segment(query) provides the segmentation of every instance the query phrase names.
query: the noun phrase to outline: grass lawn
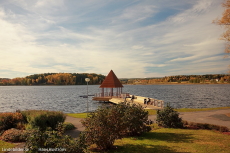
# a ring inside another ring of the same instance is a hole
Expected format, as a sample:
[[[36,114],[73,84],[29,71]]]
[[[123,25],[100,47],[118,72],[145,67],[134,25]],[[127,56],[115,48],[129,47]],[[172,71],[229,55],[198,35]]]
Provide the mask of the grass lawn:
[[[148,153],[152,152],[159,153],[174,153],[178,152],[183,153],[187,152],[192,153],[210,153],[218,153],[220,152],[225,153],[229,153],[230,147],[230,135],[225,135],[221,133],[215,131],[207,130],[197,130],[183,129],[179,129],[159,128],[161,129],[156,129],[148,133],[146,133],[139,137],[124,138],[120,140],[116,140],[114,145],[118,148],[116,149],[107,151],[104,153]],[[204,111],[217,110],[226,109],[230,109],[230,107],[220,107],[218,108],[213,108],[193,109],[185,108],[181,109],[177,109],[178,112],[189,112]],[[79,114],[75,114],[67,115],[79,118],[84,118],[88,114],[84,113]],[[150,115],[156,115],[156,110],[148,110]]]
[[[6,153],[2,150],[5,148],[7,149],[8,148],[13,148],[15,145],[14,144],[3,141],[0,140],[0,153]]]
[[[190,112],[205,111],[217,110],[226,109],[230,109],[230,107],[219,107],[215,108],[201,108],[195,109],[191,108],[187,108],[175,109],[176,111],[181,112]]]
[[[77,118],[86,118],[87,117],[87,113],[68,113],[70,114],[66,114],[66,115]]]
[[[176,111],[181,112],[190,112],[205,111],[217,110],[226,109],[230,109],[230,107],[218,107],[216,108],[185,108],[175,109]],[[157,114],[157,110],[153,110],[149,109],[150,110],[145,110],[149,112],[149,115],[156,115]]]
[[[204,111],[217,110],[226,109],[230,109],[230,107],[219,107],[215,108],[199,108],[195,109],[191,108],[187,108],[175,109],[176,111],[181,112],[191,112]],[[65,115],[71,116],[77,118],[85,118],[87,117],[87,113],[70,113]],[[147,109],[145,110],[149,112],[149,115],[155,115],[157,114],[157,110]],[[230,117],[230,114],[228,114],[229,115]]]
[[[187,152],[194,153],[192,152],[201,153],[218,153],[220,152],[225,153],[229,153],[230,149],[230,136],[222,134],[218,132],[207,130],[200,130],[172,129],[165,128],[161,129],[154,130],[139,137],[123,138],[125,139],[117,140],[115,142],[115,146],[117,146],[117,149],[108,151],[108,153],[117,152],[122,153],[120,152],[127,153],[125,152],[134,153],[148,153],[152,152],[159,153],[168,153],[183,152]]]

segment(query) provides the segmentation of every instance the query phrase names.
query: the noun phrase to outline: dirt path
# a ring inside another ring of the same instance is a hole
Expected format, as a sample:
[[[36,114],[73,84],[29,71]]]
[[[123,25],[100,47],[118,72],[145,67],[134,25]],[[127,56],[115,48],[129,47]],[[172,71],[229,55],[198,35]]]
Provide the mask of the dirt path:
[[[205,123],[217,125],[224,126],[228,127],[230,130],[230,117],[229,117],[225,114],[229,114],[230,113],[230,109],[226,109],[222,110],[214,110],[210,111],[192,112],[186,112],[180,113],[180,117],[182,117],[182,119],[187,121],[199,123]],[[155,121],[156,117],[156,115],[152,115],[148,117],[150,119],[154,121]]]
[[[84,128],[81,123],[80,120],[81,122],[81,118],[76,118],[68,116],[67,115],[65,122],[69,122],[73,124],[76,128],[77,129],[66,131],[65,134],[68,135],[69,135],[74,138],[79,137],[77,136],[81,133],[80,132],[84,130]]]

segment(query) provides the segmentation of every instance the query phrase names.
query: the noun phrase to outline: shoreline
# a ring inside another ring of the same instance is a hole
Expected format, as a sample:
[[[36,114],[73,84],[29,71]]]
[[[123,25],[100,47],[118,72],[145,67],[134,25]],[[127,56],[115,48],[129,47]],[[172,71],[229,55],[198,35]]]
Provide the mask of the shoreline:
[[[230,109],[230,106],[225,106],[227,107],[221,107],[205,108],[173,108],[178,112],[182,113],[191,112],[200,112],[204,111],[204,112],[208,111],[223,110]],[[72,116],[68,114],[70,114],[74,115],[75,114],[79,114],[81,116],[86,116],[84,115],[88,113],[87,112],[71,113],[66,113],[62,111],[59,112],[62,112],[67,115]],[[156,111],[156,109],[144,109],[147,111]],[[0,112],[0,114],[3,113],[12,113],[17,111],[16,109],[15,111],[9,112]],[[22,111],[27,111],[31,109],[26,109],[28,110],[19,110]],[[42,110],[45,111],[47,110]],[[150,115],[152,115],[151,113]]]
[[[124,83],[121,85],[230,85],[230,83],[224,82],[226,83],[219,83],[221,82],[216,83],[212,83],[208,82],[204,83],[195,83],[183,82],[177,83],[179,82],[159,82],[157,83],[143,84],[141,83],[128,84]],[[26,85],[1,85],[0,83],[0,86],[83,86],[87,84],[70,85],[66,85],[62,84],[64,85],[47,84],[42,84]],[[96,85],[101,85],[99,84],[89,84],[89,86]]]
[[[230,85],[230,83],[180,83],[175,82],[171,83],[158,83],[144,84],[122,84],[125,85]]]

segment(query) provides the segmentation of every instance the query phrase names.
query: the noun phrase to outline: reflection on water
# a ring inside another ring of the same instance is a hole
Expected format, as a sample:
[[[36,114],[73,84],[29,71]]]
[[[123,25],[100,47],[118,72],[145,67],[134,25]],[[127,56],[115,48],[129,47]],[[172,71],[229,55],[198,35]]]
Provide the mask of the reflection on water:
[[[86,94],[87,87],[84,85],[79,86],[0,86],[0,112],[5,112],[14,111],[18,109],[22,110],[31,109],[36,109],[55,110],[64,111],[65,113],[80,112],[84,112],[88,109],[86,109],[87,98],[78,97]],[[180,108],[198,108],[215,107],[219,107],[230,106],[230,85],[125,85],[123,91],[128,92],[135,95],[142,96],[159,99],[165,101],[165,103],[170,103],[173,107]],[[91,100],[91,97],[89,97],[89,102],[90,110],[94,110],[102,104]],[[89,95],[96,93],[100,91],[98,85],[89,85]]]

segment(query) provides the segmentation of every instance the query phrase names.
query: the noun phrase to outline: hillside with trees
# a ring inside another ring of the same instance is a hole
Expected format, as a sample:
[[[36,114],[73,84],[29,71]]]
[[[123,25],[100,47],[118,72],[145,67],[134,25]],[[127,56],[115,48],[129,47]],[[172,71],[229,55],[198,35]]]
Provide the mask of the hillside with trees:
[[[179,83],[230,83],[230,75],[224,74],[207,74],[205,75],[183,75],[171,76],[167,76],[160,78],[144,78],[126,79],[121,79],[121,82],[124,84],[162,84]]]
[[[37,74],[31,75],[24,77],[20,77],[11,79],[5,78],[0,78],[0,85],[82,85],[86,84],[85,79],[86,78],[90,78],[90,80],[89,84],[101,84],[105,77],[104,75],[92,73],[46,73],[42,74]]]
[[[84,85],[86,84],[85,79],[86,78],[90,78],[90,82],[89,83],[90,85],[101,84],[105,78],[105,76],[100,74],[90,73],[45,73],[43,74],[37,74],[31,75],[24,77],[10,79],[6,78],[0,78],[0,85]],[[188,83],[201,83],[205,84],[222,83],[230,83],[230,75],[228,74],[208,74],[204,75],[185,75],[167,76],[159,78],[123,78],[118,80],[120,80],[122,84],[170,84],[181,83],[179,84]]]

